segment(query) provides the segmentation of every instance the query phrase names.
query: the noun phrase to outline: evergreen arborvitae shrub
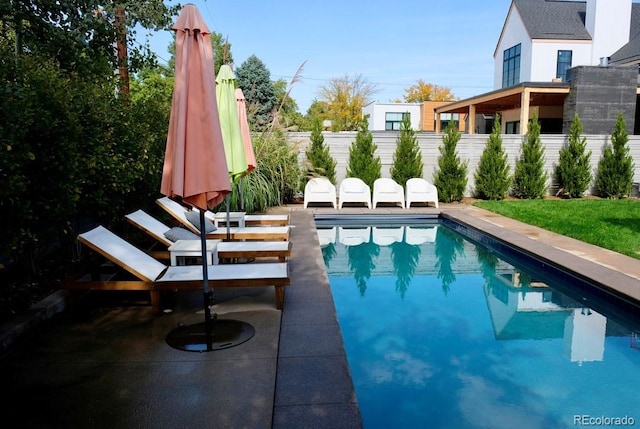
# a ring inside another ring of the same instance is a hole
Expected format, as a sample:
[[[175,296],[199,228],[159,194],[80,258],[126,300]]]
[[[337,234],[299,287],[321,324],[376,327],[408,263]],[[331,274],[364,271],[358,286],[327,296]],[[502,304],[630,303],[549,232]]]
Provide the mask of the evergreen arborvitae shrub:
[[[588,188],[591,181],[592,176],[590,164],[591,155],[591,151],[586,152],[586,138],[581,136],[583,128],[580,119],[576,113],[570,127],[568,145],[564,146],[559,153],[559,162],[555,171],[555,179],[561,191],[561,193],[571,198],[580,198]]]
[[[510,168],[507,156],[503,148],[502,143],[500,121],[499,116],[496,115],[493,126],[492,132],[483,151],[474,176],[475,182],[475,193],[478,198],[493,200],[503,200],[507,195],[511,185]]]
[[[374,181],[381,177],[381,161],[380,157],[375,155],[378,146],[373,143],[373,138],[372,134],[368,129],[368,121],[366,117],[360,123],[355,142],[352,143],[349,149],[349,156],[346,177],[352,177],[361,178],[372,190]]]
[[[599,161],[596,183],[596,187],[599,195],[605,198],[614,198],[618,199],[623,198],[629,195],[631,190],[632,185],[634,165],[632,161],[627,144],[629,139],[624,119],[622,113],[619,113],[611,138],[612,145],[608,145],[605,149],[602,157]]]
[[[434,184],[438,191],[439,200],[445,202],[462,201],[467,184],[467,162],[462,162],[456,151],[457,144],[462,135],[457,130],[453,121],[450,121],[443,136],[443,144],[439,148],[440,156],[438,159],[438,168],[434,174]]]
[[[519,198],[530,199],[544,198],[547,187],[547,173],[544,169],[544,149],[540,137],[540,124],[535,113],[533,117],[530,121],[527,134],[521,145],[521,156],[516,162],[515,167],[513,185],[513,195]]]
[[[312,125],[311,136],[310,135],[311,144],[309,149],[306,153],[306,157],[309,165],[307,172],[307,177],[319,176],[323,176],[327,178],[335,185],[336,183],[336,161],[330,154],[329,147],[324,144],[324,137],[322,133],[322,126],[320,120],[315,120]]]
[[[390,172],[391,178],[404,188],[407,180],[413,178],[422,178],[423,172],[423,165],[421,152],[414,130],[412,129],[409,115],[405,115],[401,124],[400,133],[397,141],[397,145],[393,157],[393,164]]]

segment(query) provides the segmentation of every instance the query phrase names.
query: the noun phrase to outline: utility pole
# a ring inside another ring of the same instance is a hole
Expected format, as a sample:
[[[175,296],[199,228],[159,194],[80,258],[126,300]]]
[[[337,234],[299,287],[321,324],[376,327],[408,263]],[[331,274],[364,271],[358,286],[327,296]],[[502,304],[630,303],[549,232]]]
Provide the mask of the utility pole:
[[[127,34],[125,18],[125,10],[123,6],[117,4],[116,9],[116,22],[117,44],[117,49],[118,65],[120,80],[120,94],[128,96],[129,94],[129,81],[128,64],[127,41]]]

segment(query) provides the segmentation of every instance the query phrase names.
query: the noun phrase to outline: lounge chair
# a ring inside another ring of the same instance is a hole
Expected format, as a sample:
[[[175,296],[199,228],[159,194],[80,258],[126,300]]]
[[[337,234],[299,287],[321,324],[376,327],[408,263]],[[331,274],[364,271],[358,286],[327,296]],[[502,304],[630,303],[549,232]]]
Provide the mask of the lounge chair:
[[[435,186],[424,179],[420,178],[412,178],[406,181],[406,208],[410,208],[411,204],[415,202],[429,203],[430,202],[434,203],[436,209],[438,206],[438,194],[437,189]]]
[[[215,227],[214,223],[208,219],[208,226],[205,225],[208,239],[226,239],[228,232],[230,240],[274,240],[287,241],[290,233],[290,226],[279,226],[267,227],[263,226],[251,227],[223,227],[219,228]],[[200,234],[199,229],[196,225],[200,226],[197,219],[190,219],[190,213],[199,215],[197,211],[190,211],[183,206],[167,197],[164,197],[156,200],[157,203],[185,227],[195,234]]]
[[[285,226],[289,225],[289,215],[285,214],[244,214],[242,219],[245,227],[254,226]],[[215,225],[219,227],[226,226],[227,216],[226,212],[222,211],[215,213],[207,210],[204,215],[216,224]],[[241,212],[231,212],[234,213],[243,213]]]
[[[352,177],[343,179],[339,188],[339,208],[341,209],[344,203],[364,203],[371,210],[371,191],[368,185],[361,179]]]
[[[373,208],[375,209],[378,203],[392,203],[399,204],[404,209],[405,203],[404,188],[391,178],[379,178],[374,181],[373,192]]]
[[[405,229],[405,243],[413,245],[420,245],[426,243],[431,243],[435,242],[437,233],[437,226],[429,227],[411,227],[407,226]]]
[[[355,246],[366,243],[370,242],[371,231],[371,227],[362,228],[358,228],[338,227],[338,236],[339,242],[345,245],[350,246]]]
[[[391,228],[381,227],[372,227],[372,241],[376,244],[383,246],[387,246],[392,244],[396,242],[402,242],[404,234],[404,227],[395,227]]]
[[[336,188],[330,180],[324,177],[317,177],[309,180],[305,186],[304,195],[304,201],[303,208],[307,208],[310,203],[331,203],[334,209],[337,208]]]
[[[278,258],[279,262],[284,262],[291,254],[292,245],[290,241],[252,241],[224,242],[217,243],[217,258],[252,258],[273,257]],[[168,247],[176,242],[168,237],[176,239],[185,239],[200,240],[199,236],[183,228],[183,231],[178,231],[177,228],[171,228],[142,210],[138,210],[125,216],[130,223],[148,234],[162,244]],[[168,259],[168,251],[163,254],[157,253],[153,255],[158,256]]]
[[[160,309],[159,292],[165,290],[197,290],[203,287],[202,265],[167,266],[147,254],[103,227],[99,226],[78,236],[78,240],[132,275],[134,279],[117,279],[117,273],[81,277],[63,282],[62,287],[70,291],[87,290],[110,290],[114,291],[149,290],[151,297],[151,302],[154,312],[158,313]],[[208,269],[208,279],[211,287],[258,287],[275,286],[276,308],[282,309],[284,301],[284,287],[290,284],[287,263],[257,263],[238,265],[210,265]]]

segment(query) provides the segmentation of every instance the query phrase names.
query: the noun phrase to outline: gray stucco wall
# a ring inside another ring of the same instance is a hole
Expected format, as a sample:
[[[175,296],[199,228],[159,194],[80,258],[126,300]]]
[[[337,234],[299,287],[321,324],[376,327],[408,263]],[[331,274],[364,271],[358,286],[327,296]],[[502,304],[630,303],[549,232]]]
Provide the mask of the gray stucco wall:
[[[471,135],[463,134],[457,146],[458,154],[463,161],[468,161],[468,183],[466,195],[472,197],[474,186],[474,173],[489,136],[490,135]],[[345,178],[350,146],[355,140],[357,132],[324,132],[323,136],[332,156],[337,162],[337,183]],[[442,144],[442,135],[431,133],[416,133],[424,164],[423,177],[431,182],[438,165],[439,148]],[[399,133],[382,131],[372,132],[374,142],[378,148],[376,154],[382,159],[382,177],[390,177],[390,171]],[[558,161],[560,148],[567,143],[567,135],[542,135],[541,139],[545,147],[545,167],[549,177],[549,184]],[[610,143],[610,135],[583,135],[587,140],[587,150],[592,150],[591,163],[594,176],[604,147]],[[518,135],[502,135],[502,142],[510,164],[512,173],[517,159],[520,155],[520,148],[523,137]],[[298,147],[300,152],[299,157],[301,164],[306,159],[305,152],[310,143],[310,133],[306,132],[288,133],[288,141]],[[635,163],[634,182],[640,182],[640,136],[630,135],[628,144]],[[614,127],[610,122],[609,127]]]
[[[572,90],[565,99],[563,125],[563,132],[568,133],[571,122],[577,112],[583,126],[583,133],[596,135],[610,133],[619,113],[623,114],[628,133],[633,135],[636,112],[636,92],[638,85],[638,67],[607,66],[605,67],[579,66],[568,70],[568,80]]]

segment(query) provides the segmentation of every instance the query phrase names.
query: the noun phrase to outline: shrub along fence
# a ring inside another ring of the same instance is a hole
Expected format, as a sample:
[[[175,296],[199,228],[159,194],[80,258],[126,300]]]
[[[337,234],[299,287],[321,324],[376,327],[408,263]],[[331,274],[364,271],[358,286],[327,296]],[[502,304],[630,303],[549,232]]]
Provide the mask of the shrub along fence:
[[[463,134],[457,146],[458,153],[462,161],[469,160],[468,169],[468,183],[465,196],[474,196],[474,174],[489,136],[488,134],[467,135]],[[324,144],[328,146],[332,157],[336,160],[336,179],[338,183],[345,178],[349,154],[349,147],[356,137],[356,132],[324,132]],[[442,143],[442,134],[428,133],[417,133],[416,136],[421,150],[424,167],[424,178],[431,182],[438,165],[439,147]],[[555,168],[559,160],[559,151],[568,141],[568,135],[540,135],[545,149],[545,169],[548,173],[548,192],[554,195],[558,188],[552,183]],[[380,156],[382,164],[382,177],[389,177],[399,132],[373,131],[373,141],[378,147],[376,155]],[[610,135],[584,135],[587,141],[586,151],[592,150],[591,163],[593,178],[588,194],[595,193],[594,184],[597,167],[605,146],[611,144]],[[502,134],[502,143],[511,167],[510,172],[513,173],[516,161],[520,154],[520,149],[524,136]],[[633,183],[640,183],[640,136],[629,135],[628,147],[635,164]],[[290,144],[297,144],[300,149],[299,158],[301,165],[305,159],[305,151],[310,143],[310,132],[293,132],[286,135]],[[632,195],[638,191],[638,186],[633,186]]]

